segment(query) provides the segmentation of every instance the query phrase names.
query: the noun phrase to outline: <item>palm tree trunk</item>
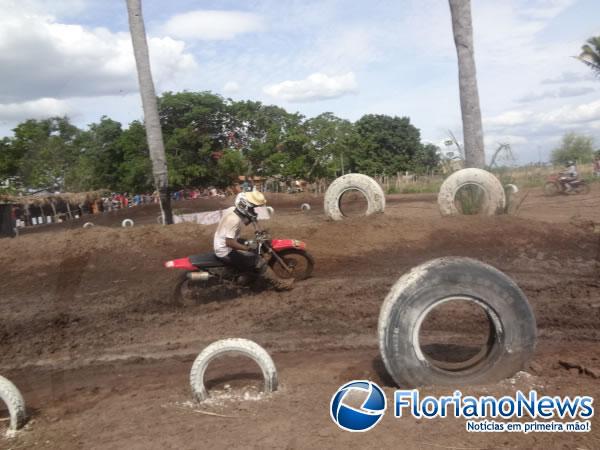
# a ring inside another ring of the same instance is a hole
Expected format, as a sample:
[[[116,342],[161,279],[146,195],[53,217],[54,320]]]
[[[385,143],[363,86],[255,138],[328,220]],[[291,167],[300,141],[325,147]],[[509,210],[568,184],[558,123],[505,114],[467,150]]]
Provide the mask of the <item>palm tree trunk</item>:
[[[475,65],[473,43],[473,35],[470,0],[449,0],[452,22],[453,33],[458,57],[460,99],[462,116],[465,159],[465,166],[483,168],[485,164],[485,159],[482,124]]]
[[[165,224],[173,224],[170,196],[168,190],[168,177],[166,157],[158,112],[157,101],[151,72],[147,42],[141,6],[141,0],[126,0],[128,12],[130,30],[136,63],[142,101],[147,139],[152,165],[154,182],[160,196],[160,205]]]

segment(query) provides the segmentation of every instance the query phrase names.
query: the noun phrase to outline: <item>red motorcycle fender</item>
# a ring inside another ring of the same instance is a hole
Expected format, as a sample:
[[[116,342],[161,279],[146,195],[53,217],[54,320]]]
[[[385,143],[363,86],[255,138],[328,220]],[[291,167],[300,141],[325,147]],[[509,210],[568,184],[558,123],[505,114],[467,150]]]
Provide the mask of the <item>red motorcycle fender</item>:
[[[287,249],[296,249],[305,250],[306,246],[305,242],[297,240],[291,239],[273,239],[271,242],[271,247],[276,251],[281,251]]]
[[[183,258],[167,261],[164,263],[164,267],[168,268],[177,269],[181,269],[191,271],[197,270],[197,267],[193,265],[188,257],[184,258]]]

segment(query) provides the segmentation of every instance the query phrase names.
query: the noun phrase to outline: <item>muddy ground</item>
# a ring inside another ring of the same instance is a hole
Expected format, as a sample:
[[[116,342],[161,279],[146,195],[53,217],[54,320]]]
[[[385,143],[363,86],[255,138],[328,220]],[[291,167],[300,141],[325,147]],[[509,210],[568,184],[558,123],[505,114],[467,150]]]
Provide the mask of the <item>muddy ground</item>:
[[[600,395],[600,344],[600,186],[594,185],[591,195],[547,198],[535,189],[521,194],[519,208],[510,215],[487,218],[477,216],[440,218],[434,194],[390,195],[385,214],[329,223],[322,212],[322,198],[305,195],[268,196],[277,213],[267,225],[275,236],[305,240],[316,261],[314,276],[298,284],[292,292],[253,291],[183,307],[172,299],[177,275],[161,267],[164,260],[210,250],[214,226],[183,224],[167,227],[156,226],[157,206],[146,206],[92,217],[95,228],[82,230],[82,221],[43,227],[0,242],[0,374],[13,380],[24,393],[31,419],[25,430],[12,439],[0,438],[0,448],[424,448],[600,448],[600,419],[593,417],[591,433],[466,433],[464,419],[396,419],[389,412],[375,429],[361,435],[340,431],[329,418],[329,399],[341,384],[357,378],[379,382],[390,399],[395,388],[380,361],[376,331],[379,308],[389,289],[402,273],[426,260],[444,255],[469,256],[493,265],[514,278],[531,301],[539,328],[538,346],[531,366],[511,379],[488,385],[467,387],[462,391],[474,395],[512,395],[515,391],[535,389],[548,395]],[[215,360],[206,377],[214,398],[201,405],[192,404],[188,378],[194,357],[210,342],[225,337],[247,337],[264,346],[272,355],[279,371],[281,390],[269,396],[261,395],[259,369],[247,360],[232,357]],[[430,326],[437,339],[467,339],[478,328],[451,310]],[[179,202],[175,207],[185,212],[208,210],[228,206],[228,199]],[[451,394],[454,390],[426,385],[421,393]],[[135,220],[135,228],[118,228],[126,216]],[[6,428],[6,413],[0,405],[0,436]],[[312,211],[303,214],[299,206],[308,201]],[[568,370],[561,361],[580,366]]]

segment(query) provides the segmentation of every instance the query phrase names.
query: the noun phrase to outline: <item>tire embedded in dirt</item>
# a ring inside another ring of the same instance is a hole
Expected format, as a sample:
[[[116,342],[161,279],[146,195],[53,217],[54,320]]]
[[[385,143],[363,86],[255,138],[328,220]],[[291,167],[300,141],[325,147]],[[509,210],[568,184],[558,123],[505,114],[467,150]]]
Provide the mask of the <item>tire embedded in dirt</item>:
[[[278,253],[279,257],[293,270],[291,272],[287,271],[279,262],[275,257],[271,259],[270,264],[274,272],[281,278],[293,278],[297,281],[301,281],[310,277],[314,268],[314,258],[307,251],[292,249],[288,249]]]
[[[24,400],[20,392],[17,388],[11,381],[4,377],[0,376],[0,400],[6,404],[10,415],[10,421],[9,432],[13,432],[21,428],[26,423],[26,409]]]
[[[306,203],[303,203],[300,208],[301,208],[302,211],[310,211],[311,209],[311,208],[310,204]]]
[[[496,176],[491,173],[481,169],[475,168],[466,168],[453,173],[443,182],[438,195],[438,203],[440,211],[443,216],[461,214],[461,211],[457,208],[456,199],[458,192],[463,188],[472,186],[478,188],[483,192],[482,203],[480,206],[480,214],[489,216],[499,214],[504,212],[506,201],[504,188]]]
[[[198,356],[194,362],[191,370],[190,377],[191,388],[195,399],[200,402],[208,398],[208,393],[204,384],[204,376],[209,363],[214,359],[225,354],[236,354],[249,357],[257,363],[261,370],[264,378],[264,392],[269,393],[277,390],[278,384],[278,380],[276,368],[272,359],[265,349],[256,343],[250,340],[241,338],[229,338],[220,340],[213,343],[206,347]]]
[[[133,227],[134,225],[134,221],[131,219],[124,219],[121,224],[121,226],[125,228],[128,227]]]
[[[325,194],[324,201],[324,207],[325,213],[330,219],[337,220],[342,220],[345,216],[340,207],[340,202],[343,194],[348,191],[356,190],[362,193],[366,199],[368,205],[365,215],[384,212],[385,207],[385,195],[380,185],[372,178],[366,175],[356,173],[352,173],[337,178],[328,188]]]
[[[492,382],[509,377],[526,367],[533,353],[536,342],[536,321],[525,294],[509,277],[491,266],[469,258],[447,257],[429,261],[413,269],[401,277],[392,287],[381,307],[378,326],[379,345],[383,361],[388,372],[399,386],[442,385],[466,385]],[[486,344],[474,355],[458,364],[437,364],[425,354],[420,342],[421,327],[427,315],[435,308],[453,300],[467,301],[483,309],[489,322],[489,333]]]
[[[89,228],[94,227],[94,224],[91,222],[87,222],[83,224],[83,228]]]

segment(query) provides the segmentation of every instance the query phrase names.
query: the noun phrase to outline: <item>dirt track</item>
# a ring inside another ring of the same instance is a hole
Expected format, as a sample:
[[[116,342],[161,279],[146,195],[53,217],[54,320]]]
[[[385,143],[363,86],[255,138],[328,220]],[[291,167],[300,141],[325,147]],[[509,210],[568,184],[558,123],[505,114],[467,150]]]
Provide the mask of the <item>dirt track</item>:
[[[0,439],[0,447],[97,448],[332,448],[345,447],[464,448],[600,448],[600,419],[592,419],[592,433],[555,435],[548,433],[512,434],[466,433],[463,419],[398,420],[389,415],[372,431],[360,436],[339,431],[327,416],[330,397],[341,384],[355,378],[367,378],[384,385],[389,397],[394,388],[382,367],[376,343],[378,310],[392,283],[406,270],[431,258],[447,255],[470,256],[499,267],[517,281],[534,307],[539,329],[538,347],[532,369],[511,382],[465,389],[469,394],[505,394],[535,388],[547,395],[585,394],[600,398],[600,379],[558,365],[564,359],[600,373],[600,235],[594,232],[600,222],[600,188],[596,184],[590,196],[546,198],[536,191],[527,192],[517,213],[508,216],[440,218],[433,195],[391,195],[385,214],[334,223],[325,221],[320,198],[285,196],[269,199],[277,211],[269,226],[273,235],[305,240],[317,263],[314,276],[288,293],[262,291],[182,309],[171,302],[175,275],[162,268],[164,260],[210,249],[214,226],[180,225],[169,227],[153,225],[158,211],[154,205],[93,218],[96,228],[83,230],[80,223],[46,227],[12,240],[3,240],[0,263],[3,268],[0,301],[0,372],[20,386],[34,417],[28,429],[11,441]],[[257,368],[247,361],[231,358],[216,362],[207,376],[214,390],[231,386],[230,401],[202,406],[203,410],[232,417],[206,415],[185,404],[191,399],[187,379],[194,356],[208,343],[223,337],[247,337],[271,351],[279,370],[283,389],[262,401],[236,401],[238,394],[260,387]],[[177,207],[196,211],[225,206],[226,201],[184,201]],[[459,322],[449,320],[437,323],[440,332],[450,337],[462,329]],[[137,227],[123,230],[117,226],[124,217],[133,217]],[[452,391],[426,386],[422,392],[444,394]],[[298,206],[307,200],[313,207],[309,213],[301,213]]]

